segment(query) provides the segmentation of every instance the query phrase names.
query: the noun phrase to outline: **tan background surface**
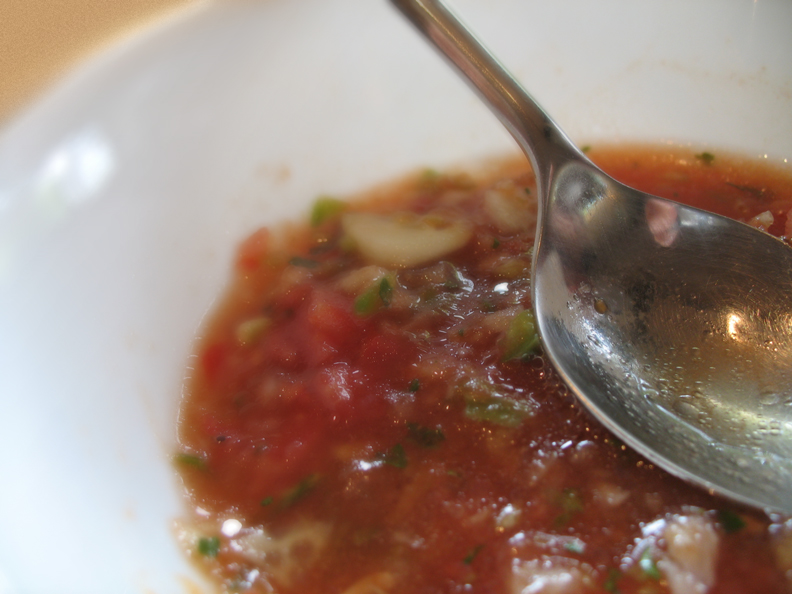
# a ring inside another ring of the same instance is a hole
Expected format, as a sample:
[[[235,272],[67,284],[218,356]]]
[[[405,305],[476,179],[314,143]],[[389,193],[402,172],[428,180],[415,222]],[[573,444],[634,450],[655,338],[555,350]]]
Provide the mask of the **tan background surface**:
[[[199,0],[0,0],[0,125],[22,106],[34,98],[81,60],[138,28]]]

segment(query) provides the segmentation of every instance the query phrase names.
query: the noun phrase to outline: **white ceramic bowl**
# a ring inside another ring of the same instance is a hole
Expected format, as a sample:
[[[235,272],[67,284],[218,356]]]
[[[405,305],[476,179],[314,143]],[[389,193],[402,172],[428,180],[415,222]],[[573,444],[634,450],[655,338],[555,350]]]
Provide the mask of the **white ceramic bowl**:
[[[194,337],[227,278],[233,246],[255,227],[300,214],[318,193],[346,194],[421,166],[438,167],[515,150],[512,141],[472,94],[384,0],[232,0],[204,5],[117,48],[88,64],[0,133],[0,594],[184,593],[183,578],[199,580],[177,549],[171,523],[183,509],[172,465],[177,407]],[[688,1],[580,0],[458,0],[456,8],[576,141],[647,140],[724,148],[792,163],[792,3],[777,0]]]

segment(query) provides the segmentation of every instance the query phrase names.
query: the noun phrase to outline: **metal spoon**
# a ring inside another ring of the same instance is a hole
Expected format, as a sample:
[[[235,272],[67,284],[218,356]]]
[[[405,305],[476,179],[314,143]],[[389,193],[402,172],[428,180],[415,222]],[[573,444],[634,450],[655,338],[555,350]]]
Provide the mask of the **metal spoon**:
[[[439,0],[392,0],[393,4],[459,69],[514,137],[533,165],[540,198],[532,281],[534,307],[544,350],[565,382],[593,415],[627,444],[667,471],[713,492],[756,507],[792,513],[792,250],[779,240],[742,223],[633,190],[610,178],[589,161],[542,109]]]

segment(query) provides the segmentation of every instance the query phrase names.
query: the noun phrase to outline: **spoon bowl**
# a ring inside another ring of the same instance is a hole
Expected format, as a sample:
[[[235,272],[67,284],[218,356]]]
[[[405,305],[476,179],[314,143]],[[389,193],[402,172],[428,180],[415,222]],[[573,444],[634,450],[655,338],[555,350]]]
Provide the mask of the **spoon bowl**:
[[[607,176],[590,161],[539,106],[439,0],[391,0],[430,42],[452,62],[500,119],[532,162],[539,195],[539,213],[532,276],[533,303],[543,347],[555,368],[586,408],[625,443],[669,472],[713,492],[756,507],[792,514],[792,248],[775,238],[740,222],[636,191]]]

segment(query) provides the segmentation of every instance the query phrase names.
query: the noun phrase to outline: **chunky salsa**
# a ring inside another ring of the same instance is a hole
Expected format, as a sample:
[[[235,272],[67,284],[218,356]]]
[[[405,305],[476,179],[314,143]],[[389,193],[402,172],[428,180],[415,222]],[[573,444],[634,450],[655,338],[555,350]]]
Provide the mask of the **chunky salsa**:
[[[677,594],[788,592],[792,589],[792,521],[748,509],[710,495],[675,478],[633,453],[583,412],[544,358],[531,311],[530,272],[536,213],[534,177],[516,161],[472,175],[427,173],[375,192],[370,199],[346,202],[328,197],[318,198],[305,227],[256,231],[239,247],[231,289],[200,340],[179,422],[180,450],[175,459],[188,493],[191,511],[178,530],[183,546],[223,592],[378,594],[468,592],[539,594],[606,593]],[[633,147],[591,151],[590,156],[618,179],[643,190],[737,218],[777,235],[792,239],[792,177],[759,163],[731,160],[720,155]]]

